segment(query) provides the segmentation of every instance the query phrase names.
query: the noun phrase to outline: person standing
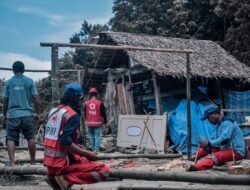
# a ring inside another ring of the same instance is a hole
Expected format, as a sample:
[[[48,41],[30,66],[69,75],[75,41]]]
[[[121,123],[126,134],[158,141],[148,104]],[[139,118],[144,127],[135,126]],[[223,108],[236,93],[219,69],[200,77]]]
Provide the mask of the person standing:
[[[97,98],[98,93],[96,88],[90,88],[89,92],[90,100],[86,101],[85,106],[85,116],[86,124],[88,127],[88,129],[92,151],[97,152],[99,152],[101,141],[101,135],[102,131],[101,129],[107,122],[106,114],[104,105],[102,101],[98,99]]]
[[[33,116],[32,105],[33,101],[35,109],[37,115],[36,116],[38,122],[41,123],[40,110],[40,102],[36,88],[34,83],[32,79],[27,77],[23,75],[25,68],[24,64],[20,60],[13,63],[12,69],[14,73],[13,77],[6,81],[3,92],[3,111],[4,119],[7,124],[7,128],[6,131],[7,135],[6,140],[8,151],[9,158],[10,162],[10,166],[15,166],[15,146],[19,144],[19,135],[21,130],[26,140],[27,138],[29,152],[31,161],[30,162],[31,164],[35,164],[35,157],[36,149],[35,138],[34,140],[36,129],[35,124]]]
[[[245,154],[245,145],[243,135],[241,130],[236,123],[230,119],[222,116],[218,107],[213,105],[206,106],[205,112],[201,120],[206,120],[206,119],[216,127],[216,136],[211,136],[209,141],[200,141],[200,147],[197,151],[197,159],[201,159],[198,163],[194,165],[190,165],[187,169],[187,171],[199,171],[211,169],[215,165],[219,166],[224,164],[229,161],[240,160],[244,158]]]
[[[60,105],[50,111],[47,124],[46,125],[44,143],[44,164],[48,169],[48,177],[46,180],[53,189],[63,189],[61,190],[69,189],[74,184],[84,184],[93,183],[107,179],[110,173],[110,168],[101,163],[95,163],[90,161],[96,161],[98,158],[96,154],[92,152],[82,148],[77,144],[77,140],[80,134],[80,102],[83,95],[83,89],[76,83],[67,84],[64,90],[63,95],[60,100]]]

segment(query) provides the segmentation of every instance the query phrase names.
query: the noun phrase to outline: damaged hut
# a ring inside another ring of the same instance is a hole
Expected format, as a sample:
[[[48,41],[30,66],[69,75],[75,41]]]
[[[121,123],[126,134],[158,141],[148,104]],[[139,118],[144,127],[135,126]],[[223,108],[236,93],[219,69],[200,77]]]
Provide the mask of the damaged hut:
[[[173,144],[173,148],[178,151],[186,152],[187,123],[186,110],[186,54],[170,52],[154,52],[150,51],[105,49],[97,51],[95,61],[87,66],[96,71],[84,79],[85,88],[96,87],[105,95],[105,101],[109,114],[109,123],[113,133],[117,133],[118,119],[119,115],[145,114],[145,112],[157,115],[166,114],[168,119],[167,123],[168,139]],[[244,122],[244,117],[250,114],[249,110],[250,106],[250,88],[246,78],[249,78],[250,68],[236,59],[215,42],[202,40],[170,38],[137,34],[125,33],[104,32],[99,34],[98,44],[105,45],[129,46],[151,48],[161,48],[181,50],[188,49],[193,51],[190,58],[191,94],[191,100],[192,146],[194,152],[199,141],[207,137],[206,133],[212,132],[207,123],[202,123],[199,119],[204,110],[204,106],[208,104],[215,104],[224,109],[224,113],[234,119],[240,124]],[[249,135],[248,131],[245,135]]]

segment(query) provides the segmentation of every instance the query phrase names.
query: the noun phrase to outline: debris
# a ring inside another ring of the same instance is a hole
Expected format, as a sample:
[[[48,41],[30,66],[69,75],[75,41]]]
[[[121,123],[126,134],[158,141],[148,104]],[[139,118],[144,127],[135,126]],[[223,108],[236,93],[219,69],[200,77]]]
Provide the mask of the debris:
[[[250,167],[245,165],[233,165],[235,166],[231,166],[228,168],[228,172],[229,174],[238,175],[249,175],[250,173]]]
[[[185,160],[186,161],[182,160],[176,159],[172,161],[170,161],[170,162],[160,166],[157,169],[157,171],[172,170],[185,171],[187,166],[187,165],[192,164],[192,162]]]
[[[107,150],[108,150],[116,146],[116,139],[112,136],[108,136],[106,137],[102,137],[101,146],[102,149]]]

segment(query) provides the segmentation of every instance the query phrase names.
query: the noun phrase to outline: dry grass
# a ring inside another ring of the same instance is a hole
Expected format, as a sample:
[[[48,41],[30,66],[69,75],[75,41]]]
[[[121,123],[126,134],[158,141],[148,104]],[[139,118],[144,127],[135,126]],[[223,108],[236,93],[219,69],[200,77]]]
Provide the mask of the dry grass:
[[[249,78],[250,68],[236,59],[216,43],[211,41],[187,39],[175,38],[169,38],[157,36],[142,35],[140,34],[122,33],[107,32],[103,33],[100,33],[100,41],[104,42],[106,40],[108,43],[113,42],[119,46],[124,45],[139,47],[164,48],[181,50],[188,49],[195,51],[191,56],[191,73],[193,77],[214,78],[219,78],[240,79]],[[142,65],[150,70],[153,70],[161,76],[171,76],[179,78],[182,78],[186,76],[186,55],[178,53],[167,53],[131,50],[126,52],[130,58],[132,66]]]

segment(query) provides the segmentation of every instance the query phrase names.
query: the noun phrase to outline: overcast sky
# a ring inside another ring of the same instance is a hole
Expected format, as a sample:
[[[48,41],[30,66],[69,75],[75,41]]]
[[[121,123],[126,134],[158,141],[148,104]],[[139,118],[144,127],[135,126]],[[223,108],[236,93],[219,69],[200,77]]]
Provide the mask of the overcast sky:
[[[86,20],[90,23],[97,24],[106,24],[112,16],[112,12],[113,0],[34,0],[0,0],[0,67],[11,67],[13,62],[17,60],[23,61],[25,63],[26,69],[50,69],[50,57],[51,49],[47,47],[40,47],[40,42],[69,42],[69,38],[75,33],[79,31],[84,20]],[[0,78],[4,78],[8,79],[12,76],[12,72],[6,71],[0,71]],[[25,75],[30,76],[36,80],[39,78],[43,77],[47,74],[29,73],[25,73]]]

